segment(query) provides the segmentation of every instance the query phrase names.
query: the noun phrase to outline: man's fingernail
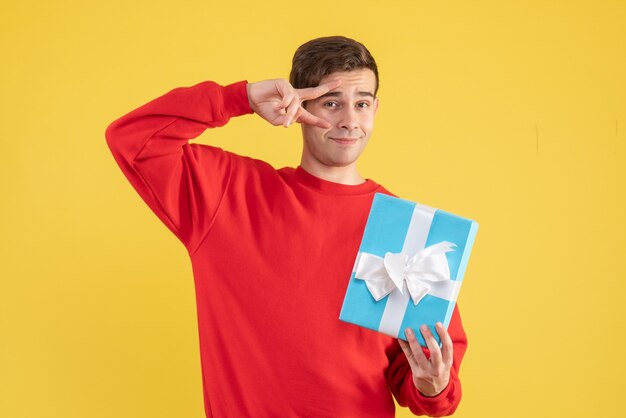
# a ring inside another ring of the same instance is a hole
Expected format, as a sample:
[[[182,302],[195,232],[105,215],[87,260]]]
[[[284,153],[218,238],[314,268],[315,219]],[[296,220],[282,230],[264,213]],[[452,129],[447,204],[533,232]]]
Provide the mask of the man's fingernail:
[[[428,326],[424,324],[420,326],[420,328],[422,331],[426,331],[428,330]]]
[[[405,332],[405,333],[409,336],[413,335],[413,332],[411,328],[407,328]]]

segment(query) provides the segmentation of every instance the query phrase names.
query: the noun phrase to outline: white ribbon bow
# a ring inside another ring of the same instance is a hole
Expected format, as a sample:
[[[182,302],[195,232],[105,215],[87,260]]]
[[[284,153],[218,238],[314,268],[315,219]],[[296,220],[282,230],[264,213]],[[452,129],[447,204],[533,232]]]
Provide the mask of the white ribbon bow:
[[[440,288],[437,295],[448,293],[442,297],[448,298],[454,281],[450,280],[450,271],[445,253],[452,251],[456,245],[450,242],[444,241],[419,250],[416,254],[409,258],[409,255],[401,253],[386,253],[384,258],[367,253],[361,253],[356,267],[355,278],[365,281],[368,289],[376,301],[379,301],[397,288],[403,293],[404,283],[405,283],[415,306],[427,294],[436,288]]]

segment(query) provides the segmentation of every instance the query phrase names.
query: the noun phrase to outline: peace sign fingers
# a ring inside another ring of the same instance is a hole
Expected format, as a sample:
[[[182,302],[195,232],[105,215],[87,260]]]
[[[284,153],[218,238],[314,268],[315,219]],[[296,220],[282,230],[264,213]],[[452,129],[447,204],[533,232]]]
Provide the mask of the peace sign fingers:
[[[341,80],[337,79],[317,86],[308,88],[296,89],[296,91],[302,101],[310,100],[315,99],[325,94],[341,85]]]

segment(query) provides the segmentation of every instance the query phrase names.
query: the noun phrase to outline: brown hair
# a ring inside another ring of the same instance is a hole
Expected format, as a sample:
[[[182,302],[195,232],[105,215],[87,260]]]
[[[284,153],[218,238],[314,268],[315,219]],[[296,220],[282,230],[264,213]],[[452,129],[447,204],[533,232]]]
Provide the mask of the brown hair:
[[[318,86],[322,78],[335,72],[350,71],[365,68],[372,70],[376,80],[375,95],[378,89],[379,83],[378,71],[376,63],[368,49],[361,43],[349,38],[341,36],[320,37],[309,41],[299,47],[294,54],[290,76],[290,82],[294,88],[304,88]]]

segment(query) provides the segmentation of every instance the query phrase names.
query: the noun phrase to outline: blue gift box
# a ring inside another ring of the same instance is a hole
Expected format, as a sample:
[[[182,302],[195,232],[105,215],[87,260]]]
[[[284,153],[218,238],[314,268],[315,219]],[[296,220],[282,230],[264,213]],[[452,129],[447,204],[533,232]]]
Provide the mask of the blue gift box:
[[[407,340],[403,330],[410,327],[414,330],[421,345],[426,345],[419,331],[419,325],[427,324],[439,343],[439,338],[434,328],[435,322],[442,322],[447,329],[450,321],[478,227],[476,222],[433,208],[406,200],[378,193],[374,197],[367,222],[343,303],[339,319],[395,337]]]

